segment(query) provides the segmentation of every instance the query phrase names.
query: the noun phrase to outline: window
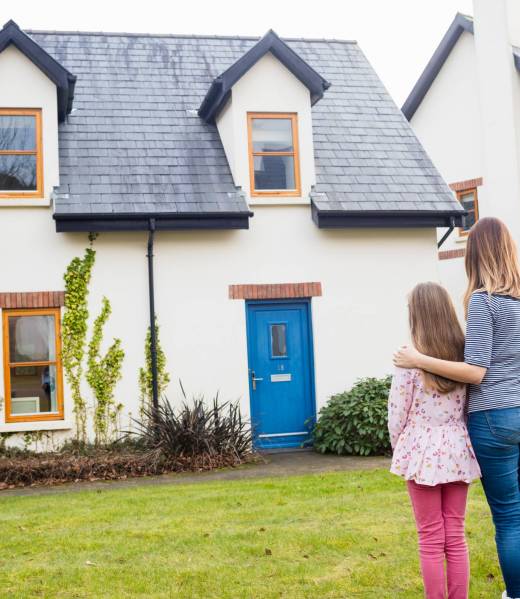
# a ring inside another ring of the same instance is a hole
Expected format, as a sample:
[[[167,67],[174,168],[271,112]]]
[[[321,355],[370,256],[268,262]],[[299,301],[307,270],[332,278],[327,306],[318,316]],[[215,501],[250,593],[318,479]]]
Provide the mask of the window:
[[[286,324],[281,323],[281,324],[270,324],[271,332],[271,354],[273,358],[278,357],[287,357],[286,327]]]
[[[41,142],[41,109],[0,109],[0,198],[43,197],[42,153]]]
[[[463,219],[463,225],[459,229],[459,233],[462,235],[467,235],[472,226],[478,219],[478,200],[476,188],[456,192],[459,201],[468,214]]]
[[[60,308],[46,309],[3,310],[3,338],[6,422],[19,422],[41,420],[63,420],[62,376],[60,354]]]
[[[249,154],[251,191],[251,196],[301,196],[299,164],[297,118],[297,114],[261,113],[248,113]]]

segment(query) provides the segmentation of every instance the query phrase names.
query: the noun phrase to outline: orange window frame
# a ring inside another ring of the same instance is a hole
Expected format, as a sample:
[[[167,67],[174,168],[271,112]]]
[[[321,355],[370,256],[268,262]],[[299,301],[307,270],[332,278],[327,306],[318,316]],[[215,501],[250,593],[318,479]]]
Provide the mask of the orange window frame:
[[[295,197],[301,196],[300,162],[299,157],[298,122],[296,113],[253,113],[247,113],[248,137],[249,165],[250,183],[250,192],[252,197],[270,196]],[[295,189],[281,190],[256,190],[254,180],[254,156],[293,156],[294,170]],[[293,147],[293,152],[274,151],[266,152],[253,152],[252,125],[253,119],[266,119],[282,119],[291,120]]]
[[[476,187],[466,188],[468,189],[460,190],[456,191],[456,196],[458,201],[462,204],[462,196],[472,193],[474,197],[474,207],[475,219],[475,223],[479,220],[478,201],[478,193]],[[465,230],[463,227],[459,227],[459,236],[467,236],[469,233],[469,229]]]
[[[63,382],[61,356],[61,335],[60,308],[49,308],[47,309],[5,309],[2,314],[3,328],[3,357],[5,400],[5,423],[59,420],[64,420],[63,387]],[[11,383],[10,368],[17,366],[47,366],[54,365],[56,369],[57,412],[29,415],[11,415]],[[11,362],[9,351],[9,317],[18,316],[33,316],[36,315],[50,315],[54,316],[55,329],[55,360],[28,362]]]
[[[27,150],[0,150],[0,155],[32,155],[36,156],[36,190],[26,191],[2,191],[0,188],[0,198],[4,199],[15,198],[43,198],[43,160],[42,137],[42,114],[41,109],[11,108],[0,108],[0,116],[35,116],[35,122],[36,145],[35,150],[25,151]]]

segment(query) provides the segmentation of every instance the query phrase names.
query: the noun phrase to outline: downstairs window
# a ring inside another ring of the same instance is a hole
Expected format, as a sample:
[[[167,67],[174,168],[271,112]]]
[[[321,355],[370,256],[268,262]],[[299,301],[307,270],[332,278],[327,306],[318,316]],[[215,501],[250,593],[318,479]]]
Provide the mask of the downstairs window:
[[[5,422],[17,422],[51,420],[62,420],[64,416],[63,409],[63,398],[60,335],[60,308],[40,309],[3,310],[3,341],[5,396]]]

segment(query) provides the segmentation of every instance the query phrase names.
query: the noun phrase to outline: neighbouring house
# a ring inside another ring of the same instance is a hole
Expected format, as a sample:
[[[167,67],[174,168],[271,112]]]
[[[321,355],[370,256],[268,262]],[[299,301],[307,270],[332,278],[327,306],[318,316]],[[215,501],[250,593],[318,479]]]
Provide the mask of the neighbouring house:
[[[457,14],[402,108],[420,141],[468,214],[462,227],[449,237],[439,252],[441,279],[460,306],[465,286],[464,258],[467,232],[478,217],[496,216],[504,220],[512,231],[516,241],[520,242],[520,3],[516,0],[474,0],[474,17]],[[438,233],[440,239],[444,234],[445,228]]]
[[[281,39],[271,30],[263,38],[38,31],[23,32],[10,20],[0,32],[0,245],[3,255],[0,302],[3,313],[3,360],[5,395],[0,416],[0,432],[54,431],[58,439],[73,434],[72,404],[60,363],[59,326],[63,303],[63,275],[68,263],[88,246],[88,233],[99,233],[94,243],[97,254],[89,297],[91,316],[98,314],[103,294],[110,298],[113,310],[104,339],[120,336],[126,355],[116,394],[123,407],[123,425],[138,411],[138,368],[144,364],[144,340],[150,320],[150,297],[154,298],[162,344],[173,379],[166,394],[176,403],[181,400],[177,380],[191,393],[240,401],[244,415],[252,417],[257,447],[292,447],[309,439],[307,422],[333,393],[349,387],[358,377],[384,375],[390,370],[392,349],[407,336],[406,292],[418,281],[438,278],[436,227],[460,224],[463,212],[355,41]],[[154,281],[149,278],[147,246],[152,243]]]

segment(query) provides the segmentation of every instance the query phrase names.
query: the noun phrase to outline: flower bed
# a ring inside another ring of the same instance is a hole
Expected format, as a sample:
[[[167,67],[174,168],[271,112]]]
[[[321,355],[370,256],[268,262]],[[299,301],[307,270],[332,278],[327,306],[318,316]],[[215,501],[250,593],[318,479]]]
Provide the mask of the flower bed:
[[[239,458],[235,453],[215,455],[205,454],[193,456],[164,457],[156,452],[114,449],[98,449],[85,454],[74,452],[66,452],[39,454],[20,452],[0,456],[0,490],[18,487],[44,485],[51,485],[70,482],[124,479],[130,477],[138,477],[188,471],[204,471],[227,467],[234,467],[257,459],[253,453]]]

